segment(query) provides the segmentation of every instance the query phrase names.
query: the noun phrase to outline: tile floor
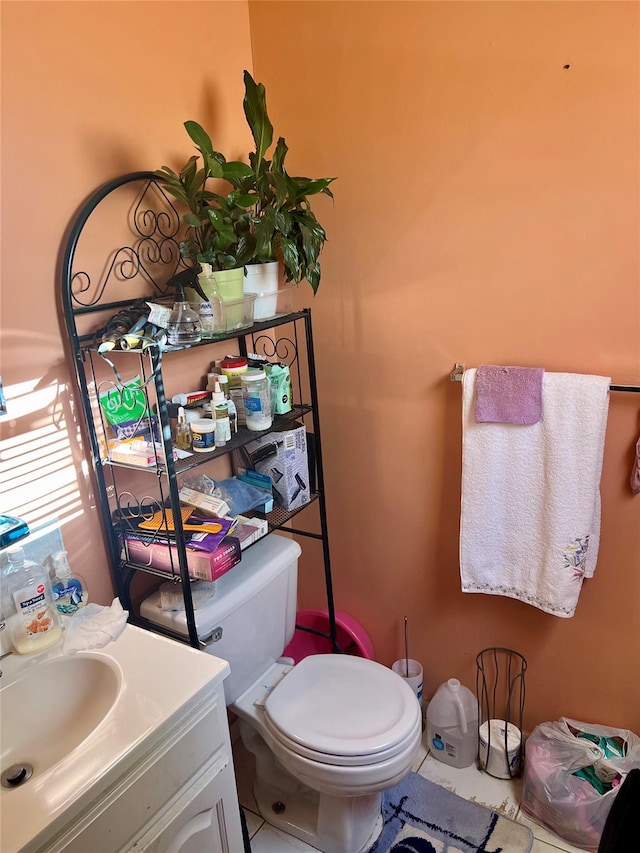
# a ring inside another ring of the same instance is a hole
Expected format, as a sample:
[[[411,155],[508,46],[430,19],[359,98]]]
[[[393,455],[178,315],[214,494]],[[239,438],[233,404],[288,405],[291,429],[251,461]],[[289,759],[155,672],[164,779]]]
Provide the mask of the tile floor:
[[[531,853],[584,853],[577,848],[564,841],[521,814],[519,806],[522,782],[518,780],[499,780],[478,771],[475,766],[462,769],[449,767],[431,756],[423,744],[413,766],[413,771],[467,799],[497,811],[512,819],[521,821],[530,827],[534,835],[534,842]],[[255,766],[253,757],[244,747],[238,736],[236,725],[232,725],[234,759],[239,800],[244,809],[253,853],[314,853],[315,849],[307,844],[270,826],[258,814],[252,788]]]

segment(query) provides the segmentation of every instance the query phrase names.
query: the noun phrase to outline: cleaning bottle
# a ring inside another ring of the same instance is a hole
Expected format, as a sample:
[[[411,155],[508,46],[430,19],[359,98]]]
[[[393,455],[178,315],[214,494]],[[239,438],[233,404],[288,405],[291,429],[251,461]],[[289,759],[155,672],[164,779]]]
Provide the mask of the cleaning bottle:
[[[433,757],[449,765],[460,768],[469,766],[475,761],[478,750],[478,711],[477,700],[473,693],[455,678],[451,678],[437,689],[427,708],[427,742]]]
[[[53,599],[59,614],[72,615],[87,604],[88,598],[86,581],[79,575],[72,572],[67,557],[67,552],[63,550],[52,555],[55,576],[52,588]]]
[[[193,309],[185,296],[185,287],[193,288],[206,302],[207,298],[198,281],[198,274],[199,267],[193,267],[173,276],[167,283],[167,288],[175,288],[176,299],[167,325],[168,343],[173,346],[190,345],[201,341],[201,326],[198,312]]]
[[[3,596],[7,605],[5,612],[12,642],[16,652],[20,654],[31,654],[39,652],[51,646],[59,640],[62,634],[57,611],[52,599],[51,587],[47,570],[42,566],[25,559],[24,549],[15,545],[7,551],[9,562],[3,573]]]
[[[228,412],[230,423],[230,432],[236,435],[238,426],[237,415],[237,411],[235,403],[230,397],[228,389],[228,377],[222,374],[217,376],[214,382],[214,387],[218,386],[227,404]]]
[[[227,442],[231,440],[231,425],[229,408],[227,400],[218,380],[216,379],[214,385],[214,390],[211,395],[212,415],[216,421],[216,446],[222,446]]]

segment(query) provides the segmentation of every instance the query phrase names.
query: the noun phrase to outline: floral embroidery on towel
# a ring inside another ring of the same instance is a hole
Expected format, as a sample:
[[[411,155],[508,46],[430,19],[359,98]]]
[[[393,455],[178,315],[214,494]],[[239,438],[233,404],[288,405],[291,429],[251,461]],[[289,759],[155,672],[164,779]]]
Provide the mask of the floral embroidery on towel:
[[[576,539],[565,547],[564,552],[565,567],[572,570],[574,579],[583,579],[586,567],[586,559],[589,541],[589,535],[583,539]]]

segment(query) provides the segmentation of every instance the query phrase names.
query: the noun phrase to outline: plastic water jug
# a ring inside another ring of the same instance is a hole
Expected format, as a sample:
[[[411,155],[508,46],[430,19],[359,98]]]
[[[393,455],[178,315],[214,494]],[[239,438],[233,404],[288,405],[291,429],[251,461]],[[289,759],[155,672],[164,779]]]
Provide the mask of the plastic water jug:
[[[470,690],[462,685],[458,679],[451,678],[437,689],[427,708],[427,741],[432,755],[442,762],[458,768],[469,766],[476,760],[478,746],[478,713],[476,697]]]

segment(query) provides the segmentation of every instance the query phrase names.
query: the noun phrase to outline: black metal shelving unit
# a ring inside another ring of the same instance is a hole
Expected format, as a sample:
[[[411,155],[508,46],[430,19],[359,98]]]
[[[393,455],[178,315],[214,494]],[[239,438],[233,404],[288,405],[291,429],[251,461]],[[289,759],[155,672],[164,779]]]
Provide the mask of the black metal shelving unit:
[[[225,447],[174,461],[166,402],[165,373],[171,359],[179,359],[185,351],[155,344],[142,350],[99,352],[97,333],[111,316],[138,300],[165,301],[172,296],[165,283],[184,266],[178,249],[183,230],[180,216],[161,179],[151,172],[135,172],[118,177],[98,188],[81,207],[68,229],[61,264],[61,303],[78,392],[77,408],[86,427],[87,453],[95,476],[97,503],[114,584],[131,622],[184,641],[184,637],[153,625],[137,614],[131,587],[134,578],[141,572],[182,581],[190,645],[199,648],[179,500],[179,479],[188,472],[205,471],[208,462],[237,451],[257,437],[243,426]],[[292,512],[276,507],[266,515],[269,532],[284,528],[292,534],[318,540],[322,547],[328,618],[328,638],[334,651],[338,652],[327,524],[311,312],[305,309],[250,325],[186,348],[202,352],[202,365],[210,361],[211,347],[227,340],[242,356],[253,352],[289,365],[292,381],[293,411],[276,417],[269,432],[280,431],[295,422],[304,424],[310,447],[309,461],[312,486],[310,502]],[[98,399],[105,390],[119,389],[134,376],[139,377],[149,424],[156,417],[160,445],[153,465],[145,469],[110,460],[107,442],[109,431]],[[155,531],[153,540],[170,546],[171,571],[167,573],[130,559],[124,536],[141,519],[155,509],[171,508],[176,530],[171,534]],[[309,507],[316,507],[315,524],[307,522]]]

